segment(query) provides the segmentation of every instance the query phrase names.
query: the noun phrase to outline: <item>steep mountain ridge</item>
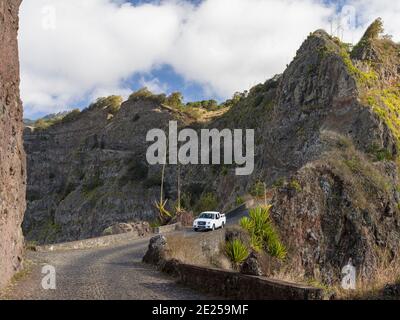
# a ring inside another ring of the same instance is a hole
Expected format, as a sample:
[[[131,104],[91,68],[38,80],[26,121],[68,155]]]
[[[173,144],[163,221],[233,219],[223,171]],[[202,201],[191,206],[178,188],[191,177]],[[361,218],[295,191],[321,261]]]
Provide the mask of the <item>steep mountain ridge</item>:
[[[382,148],[393,149],[395,142],[390,130],[378,119],[374,111],[360,102],[360,90],[355,77],[348,65],[347,54],[339,41],[329,36],[325,31],[319,30],[309,36],[298,51],[296,56],[285,72],[275,78],[255,87],[225,115],[209,125],[209,127],[226,128],[254,128],[256,132],[256,170],[252,176],[237,179],[231,189],[239,188],[238,194],[245,192],[258,180],[266,181],[269,186],[288,177],[309,162],[320,158],[322,154],[332,148],[332,143],[326,143],[327,136],[341,135],[353,141],[357,148],[365,152],[376,142]],[[215,180],[214,176],[205,168],[195,168],[193,176],[200,181]]]
[[[182,191],[186,205],[196,209],[205,198],[221,210],[234,206],[238,198],[252,192],[259,183],[266,183],[273,206],[272,217],[288,250],[287,268],[299,275],[331,284],[339,279],[342,266],[352,257],[361,275],[368,279],[374,276],[381,265],[399,258],[400,220],[400,191],[398,178],[399,128],[399,46],[386,37],[381,36],[381,27],[377,32],[368,32],[353,50],[339,40],[320,30],[310,34],[285,72],[243,94],[235,96],[233,107],[227,112],[206,122],[194,121],[177,110],[163,106],[157,99],[142,98],[128,101],[113,116],[105,109],[89,110],[69,124],[61,123],[44,130],[25,132],[29,166],[28,209],[24,227],[28,238],[46,242],[70,240],[98,235],[112,223],[138,219],[152,220],[157,216],[152,202],[159,197],[160,174],[161,168],[147,166],[145,159],[146,148],[145,135],[152,128],[166,128],[170,120],[178,120],[181,127],[255,130],[255,171],[251,176],[235,177],[235,165],[185,166],[181,168]],[[172,204],[177,198],[177,166],[166,166],[166,196]],[[55,195],[54,189],[63,190]]]
[[[396,47],[395,56],[384,61],[350,59],[350,55],[340,42],[335,50],[328,41],[322,62],[338,58],[340,69],[332,68],[333,63],[329,63],[330,75],[335,75],[338,69],[342,74],[332,82],[340,89],[332,96],[331,104],[324,104],[326,116],[319,130],[320,134],[318,140],[325,150],[318,158],[307,162],[290,180],[296,182],[297,190],[290,187],[290,183],[276,190],[273,202],[273,217],[291,251],[289,264],[293,267],[294,271],[313,279],[319,279],[325,283],[331,284],[340,279],[340,270],[351,258],[363,279],[373,280],[383,265],[389,265],[399,257],[400,222],[398,176],[398,136],[397,127],[398,111],[400,107],[398,93],[391,96],[392,100],[383,99],[379,107],[372,102],[370,96],[398,82],[398,62],[399,47],[388,39],[371,39],[368,51],[373,51],[377,46],[382,48],[382,42],[388,42],[387,50],[391,52]]]

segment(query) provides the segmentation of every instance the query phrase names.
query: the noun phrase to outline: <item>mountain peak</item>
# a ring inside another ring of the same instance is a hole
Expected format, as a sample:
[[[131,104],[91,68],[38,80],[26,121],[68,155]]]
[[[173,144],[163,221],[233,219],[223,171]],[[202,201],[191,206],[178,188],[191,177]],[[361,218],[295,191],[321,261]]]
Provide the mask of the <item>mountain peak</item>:
[[[351,54],[352,59],[371,62],[372,63],[385,64],[390,67],[390,65],[399,65],[400,61],[400,45],[396,43],[392,40],[392,36],[384,34],[384,24],[381,18],[378,18],[370,25],[359,42],[354,48]]]

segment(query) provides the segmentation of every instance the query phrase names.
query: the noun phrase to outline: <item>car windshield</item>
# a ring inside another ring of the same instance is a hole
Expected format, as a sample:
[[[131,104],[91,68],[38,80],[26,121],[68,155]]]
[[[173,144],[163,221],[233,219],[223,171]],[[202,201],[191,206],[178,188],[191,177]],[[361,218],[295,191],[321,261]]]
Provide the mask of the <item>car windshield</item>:
[[[214,214],[208,213],[202,213],[199,218],[202,219],[214,219]]]

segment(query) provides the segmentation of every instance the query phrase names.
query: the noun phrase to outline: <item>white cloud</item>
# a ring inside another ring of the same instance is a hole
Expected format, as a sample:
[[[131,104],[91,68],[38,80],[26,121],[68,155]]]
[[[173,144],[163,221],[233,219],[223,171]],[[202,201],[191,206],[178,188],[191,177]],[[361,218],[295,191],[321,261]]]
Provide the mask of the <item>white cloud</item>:
[[[28,114],[43,111],[52,111],[79,100],[92,91],[106,91],[119,85],[123,79],[136,72],[149,71],[155,64],[160,63],[178,34],[183,8],[171,3],[166,3],[161,6],[144,4],[138,7],[127,5],[120,6],[108,0],[36,0],[32,1],[24,1],[21,10],[20,48],[21,56],[21,75],[22,79],[21,90],[24,103],[29,106]],[[45,8],[54,8],[56,12],[54,29],[44,28],[52,18],[47,16],[53,12]]]
[[[139,81],[140,86],[142,87],[146,87],[152,92],[158,94],[163,93],[167,93],[168,89],[168,85],[165,83],[161,83],[158,78],[153,78],[149,80],[148,80],[143,77],[141,77]]]
[[[229,96],[235,91],[246,89],[255,84],[283,71],[286,64],[290,62],[304,39],[310,32],[327,25],[327,19],[333,11],[311,0],[213,0],[206,2],[196,10],[191,11],[188,15],[188,21],[185,25],[179,38],[169,57],[172,64],[179,73],[192,80],[199,81],[212,89],[216,93],[223,96]]]
[[[224,97],[230,96],[234,91],[242,91],[283,70],[309,32],[319,28],[330,28],[329,17],[333,15],[334,9],[316,0],[206,0],[199,6],[193,6],[188,1],[170,0],[134,6],[121,0],[28,0],[23,2],[21,11],[20,46],[22,80],[21,91],[28,116],[37,112],[56,112],[87,97],[117,93],[127,96],[130,90],[123,81],[136,73],[147,73],[163,64],[169,64],[187,80],[201,83],[206,92]],[[344,33],[344,39],[357,41],[368,24],[378,16],[384,18],[387,30],[398,38],[400,34],[400,2],[385,0],[349,0],[348,4],[354,6],[359,19],[359,25]],[[155,78],[148,80],[141,78],[141,83],[158,92],[169,89]]]
[[[379,17],[383,18],[385,25],[385,29],[386,33],[393,35],[394,39],[398,41],[400,40],[400,1],[386,0],[349,0],[348,4],[354,7],[357,15],[358,21],[358,25],[355,30],[360,38],[365,31],[367,26]]]

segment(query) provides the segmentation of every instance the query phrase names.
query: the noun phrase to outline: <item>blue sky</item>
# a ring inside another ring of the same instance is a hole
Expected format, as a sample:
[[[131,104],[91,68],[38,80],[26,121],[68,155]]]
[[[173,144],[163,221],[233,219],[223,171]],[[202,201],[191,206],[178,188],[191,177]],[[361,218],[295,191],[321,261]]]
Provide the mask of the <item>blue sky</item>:
[[[124,80],[124,84],[133,92],[145,87],[156,93],[165,93],[169,94],[178,91],[183,93],[186,102],[213,99],[220,101],[224,101],[225,98],[213,93],[209,93],[204,89],[202,85],[193,81],[187,81],[180,75],[169,65],[165,64],[155,68],[149,72],[132,74],[128,79]],[[93,101],[93,97],[90,95],[74,103],[74,107],[81,109],[86,107]],[[38,114],[34,114],[31,118],[38,118],[48,113],[45,112],[39,112]],[[153,81],[157,78],[157,82]]]
[[[328,31],[340,21],[343,28],[336,33],[350,43],[357,41],[369,23],[379,16],[383,17],[386,23],[386,29],[398,39],[400,3],[387,0],[349,0],[345,1],[309,0],[189,0],[164,0],[160,1],[144,0],[37,0],[23,2],[20,17],[21,94],[24,104],[26,118],[37,118],[47,114],[75,108],[83,108],[98,97],[113,94],[120,94],[125,97],[145,85],[155,93],[181,91],[187,101],[214,99],[221,101],[231,96],[236,91],[243,91],[283,71],[308,33],[322,27]]]

